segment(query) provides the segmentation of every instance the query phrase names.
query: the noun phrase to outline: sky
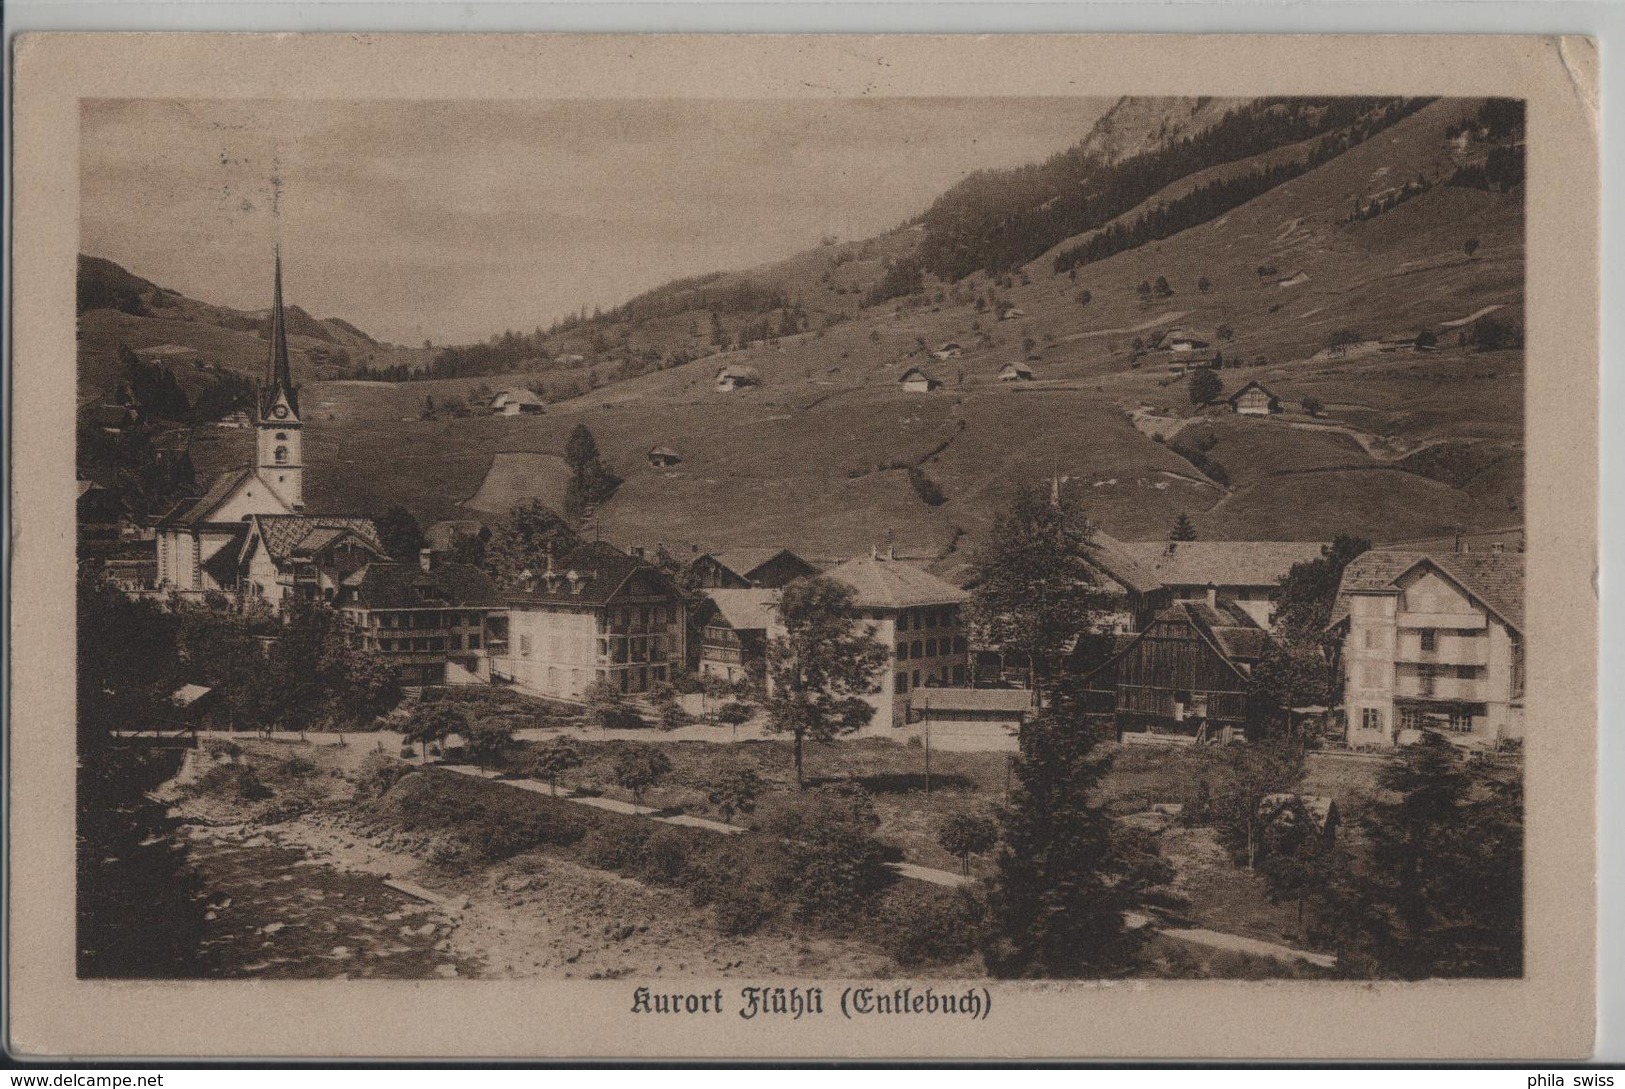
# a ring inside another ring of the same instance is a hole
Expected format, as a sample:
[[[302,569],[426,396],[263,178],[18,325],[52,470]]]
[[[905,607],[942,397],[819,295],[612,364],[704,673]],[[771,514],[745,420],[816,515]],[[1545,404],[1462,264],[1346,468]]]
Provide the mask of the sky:
[[[1082,139],[1111,100],[1092,98],[881,99],[425,101],[86,100],[81,109],[81,249],[192,298],[247,310],[269,305],[272,243],[283,245],[287,299],[320,317],[341,317],[380,339],[406,344],[471,342],[508,329],[529,330],[582,307],[609,306],[676,277],[759,265],[815,246],[824,235],[863,239],[922,212],[936,195],[973,170],[1038,161]]]

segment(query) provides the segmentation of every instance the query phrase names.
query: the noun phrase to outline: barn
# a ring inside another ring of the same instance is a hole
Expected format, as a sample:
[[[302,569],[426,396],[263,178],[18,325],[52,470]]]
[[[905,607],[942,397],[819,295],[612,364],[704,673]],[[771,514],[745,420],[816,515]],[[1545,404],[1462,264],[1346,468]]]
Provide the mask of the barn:
[[[1206,601],[1178,601],[1157,615],[1142,632],[1120,639],[1114,655],[1084,678],[1091,711],[1115,713],[1122,728],[1202,734],[1207,728],[1245,728],[1255,715],[1248,689],[1252,669],[1271,647],[1271,638],[1246,611],[1228,601],[1211,597]]]
[[[941,383],[934,379],[919,367],[911,367],[899,377],[899,384],[905,391],[913,393],[927,393],[939,387]]]
[[[1279,397],[1257,380],[1249,382],[1234,393],[1228,400],[1234,412],[1239,415],[1265,416],[1282,412],[1282,405]]]

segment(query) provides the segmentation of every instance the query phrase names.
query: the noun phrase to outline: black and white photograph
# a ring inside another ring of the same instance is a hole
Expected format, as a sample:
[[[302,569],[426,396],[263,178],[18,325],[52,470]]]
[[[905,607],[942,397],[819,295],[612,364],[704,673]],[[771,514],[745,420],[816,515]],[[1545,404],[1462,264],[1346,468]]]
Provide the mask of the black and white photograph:
[[[342,1012],[396,1020],[519,984],[546,998],[556,1034],[494,1048],[617,1055],[670,1046],[712,1054],[837,1053],[836,1025],[930,1025],[910,1054],[1019,1053],[1088,1006],[1149,1028],[1162,1001],[1205,1005],[1176,1036],[1212,1051],[1233,1020],[1249,1054],[1317,1054],[1333,1045],[1264,1025],[1347,1001],[1337,1045],[1384,1053],[1384,1003],[1483,1001],[1486,1020],[1416,1030],[1449,1055],[1532,1001],[1591,926],[1583,903],[1553,909],[1555,863],[1589,844],[1593,577],[1575,560],[1594,521],[1594,455],[1583,265],[1566,312],[1552,267],[1552,112],[1533,90],[1542,41],[1502,80],[1325,81],[1336,93],[1235,94],[1143,93],[1145,79],[1015,95],[988,92],[994,45],[935,42],[965,79],[896,75],[837,94],[808,58],[843,55],[833,44],[750,43],[728,92],[567,93],[406,91],[399,79],[363,90],[367,44],[285,41],[274,55],[302,61],[280,84],[246,42],[244,92],[129,91],[95,79],[63,107],[73,252],[53,251],[58,333],[75,358],[50,419],[72,420],[73,520],[48,540],[72,575],[71,652],[30,651],[73,708],[47,731],[73,782],[29,819],[72,824],[62,982],[157,1012],[170,1000],[301,1003],[291,985],[350,983]],[[721,41],[676,40],[604,61],[607,87],[677,57],[718,58]],[[483,1053],[475,1005],[411,1047]],[[803,89],[739,92],[776,55]],[[1030,1053],[1122,1053],[1114,1042],[1061,1035]],[[497,45],[569,61],[570,42],[491,39]],[[572,1035],[592,1008],[602,1035]]]

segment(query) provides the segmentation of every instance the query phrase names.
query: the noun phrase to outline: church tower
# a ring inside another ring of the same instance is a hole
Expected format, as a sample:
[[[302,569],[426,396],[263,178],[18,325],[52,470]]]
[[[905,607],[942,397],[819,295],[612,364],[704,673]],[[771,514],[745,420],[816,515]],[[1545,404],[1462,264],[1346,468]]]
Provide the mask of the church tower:
[[[303,511],[303,488],[302,427],[298,407],[298,388],[292,383],[283,306],[280,246],[276,249],[274,300],[271,315],[271,343],[265,378],[259,389],[257,419],[257,470],[264,483],[294,511]]]

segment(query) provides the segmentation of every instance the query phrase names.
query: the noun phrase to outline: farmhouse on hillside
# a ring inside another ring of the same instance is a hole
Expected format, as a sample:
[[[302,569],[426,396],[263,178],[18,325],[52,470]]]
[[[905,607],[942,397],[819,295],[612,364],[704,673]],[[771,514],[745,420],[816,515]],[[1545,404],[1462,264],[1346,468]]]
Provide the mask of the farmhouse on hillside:
[[[906,392],[915,393],[927,393],[940,387],[941,383],[929,375],[919,367],[910,367],[899,378],[899,384]]]
[[[1084,678],[1090,710],[1115,713],[1120,728],[1147,731],[1157,728],[1195,734],[1219,728],[1245,729],[1254,716],[1254,700],[1248,692],[1252,668],[1266,653],[1273,640],[1244,609],[1211,591],[1203,601],[1178,601],[1161,612],[1139,634],[1119,637],[1121,645],[1111,657]]]
[[[1227,400],[1235,414],[1250,416],[1266,416],[1282,412],[1282,404],[1279,398],[1259,381],[1252,380],[1233,393]]]
[[[1187,352],[1209,348],[1209,343],[1189,331],[1178,329],[1173,329],[1163,334],[1154,345],[1158,349],[1177,352]]]
[[[532,390],[521,388],[512,388],[500,391],[491,399],[490,406],[492,411],[506,416],[529,415],[537,415],[545,413],[546,401]]]
[[[907,723],[910,692],[926,687],[967,686],[969,661],[963,605],[970,598],[966,592],[913,565],[876,552],[844,562],[825,575],[852,588],[858,621],[874,627],[874,637],[889,649],[887,664],[879,678],[880,690],[868,699],[877,709],[868,729],[859,734],[884,734]]]
[[[686,661],[686,598],[680,589],[658,568],[600,541],[580,546],[542,572],[529,574],[519,587],[504,594],[504,610],[489,619],[487,645],[491,678],[529,695],[580,701],[595,682],[606,681],[617,691],[630,696],[643,696],[655,685],[668,683],[673,669]]]
[[[173,344],[162,344],[156,346],[134,349],[134,353],[139,360],[148,363],[193,363],[201,360],[201,353],[196,348]]]
[[[436,685],[481,682],[484,678],[485,631],[487,614],[500,606],[500,595],[491,579],[475,566],[438,559],[431,549],[423,549],[417,565],[381,560],[370,562],[342,580],[335,605],[351,624],[353,645],[380,654],[406,685]]]
[[[943,344],[931,354],[939,360],[945,360],[953,358],[959,358],[962,354],[962,346],[956,342],[950,341]]]
[[[774,625],[779,593],[776,589],[729,589],[706,589],[698,607],[703,613],[698,619],[702,627],[699,667],[700,675],[731,683],[765,676],[767,644],[770,630]]]
[[[1320,559],[1325,542],[1230,541],[1150,542],[1120,542],[1120,548],[1169,591],[1172,600],[1205,600],[1210,588],[1248,613],[1257,624],[1268,627],[1273,609],[1270,597],[1295,563]]]
[[[1035,380],[1036,376],[1035,372],[1029,364],[1024,362],[1013,362],[1005,365],[998,374],[998,380],[1005,383],[1018,382],[1029,382]]]
[[[731,364],[721,368],[716,375],[715,385],[718,392],[729,392],[760,384],[761,378],[759,371],[753,367],[736,364]]]
[[[816,574],[817,568],[788,549],[760,548],[745,548],[703,554],[690,561],[686,574],[688,584],[704,589],[781,588],[795,579]]]
[[[652,467],[659,468],[667,468],[675,466],[684,460],[683,456],[668,446],[658,445],[650,450],[647,455],[647,460]]]
[[[1522,629],[1524,622],[1524,555],[1514,552],[1455,553],[1375,550],[1359,556],[1346,567],[1327,631],[1341,635],[1347,741],[1353,746],[1390,747],[1414,741],[1424,729],[1437,729],[1462,745],[1486,746],[1523,736],[1525,669]]]

